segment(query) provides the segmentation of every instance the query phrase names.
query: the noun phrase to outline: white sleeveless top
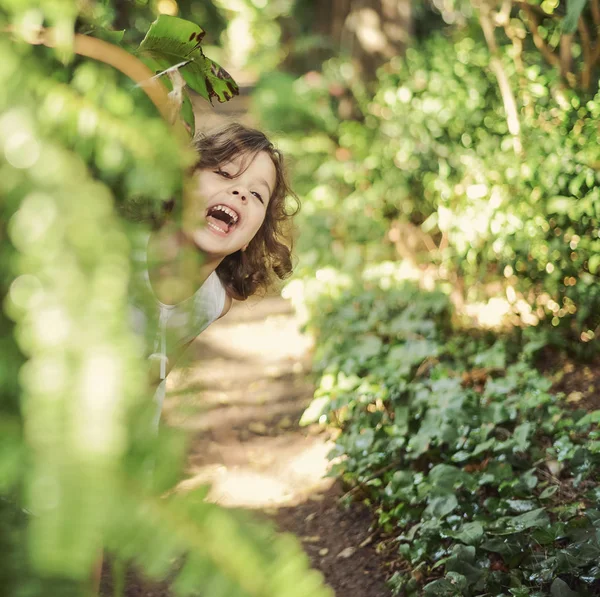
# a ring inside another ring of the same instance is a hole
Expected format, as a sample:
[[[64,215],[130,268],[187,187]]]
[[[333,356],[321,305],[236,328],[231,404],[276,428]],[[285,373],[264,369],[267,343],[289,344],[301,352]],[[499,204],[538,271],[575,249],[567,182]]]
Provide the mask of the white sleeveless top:
[[[226,292],[216,272],[212,272],[199,289],[189,298],[175,305],[167,305],[154,298],[158,308],[158,333],[155,340],[153,356],[160,358],[160,380],[165,379],[168,360],[168,355],[178,348],[184,346],[195,338],[220,316],[224,309],[226,298]]]
[[[166,391],[167,364],[170,355],[193,340],[222,314],[226,301],[226,291],[216,272],[212,272],[199,289],[187,299],[174,305],[167,305],[157,299],[151,287],[147,267],[143,267],[144,284],[147,295],[144,308],[139,305],[132,305],[131,313],[133,326],[136,332],[146,336],[148,351],[152,350],[149,358],[160,359],[160,382],[156,390],[154,398],[157,404],[157,412],[154,423],[158,425]],[[141,261],[146,262],[145,250]]]

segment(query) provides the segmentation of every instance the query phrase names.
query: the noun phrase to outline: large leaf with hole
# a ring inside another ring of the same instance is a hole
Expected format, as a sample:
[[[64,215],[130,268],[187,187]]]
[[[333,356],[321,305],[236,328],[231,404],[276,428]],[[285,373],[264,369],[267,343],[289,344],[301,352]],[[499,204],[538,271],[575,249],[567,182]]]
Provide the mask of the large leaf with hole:
[[[146,64],[157,73],[178,65],[181,74],[189,87],[212,103],[214,97],[220,102],[226,102],[239,93],[239,88],[230,75],[218,64],[205,56],[200,45],[206,32],[202,28],[189,21],[166,15],[160,15],[157,20],[153,23],[139,46],[137,53]]]

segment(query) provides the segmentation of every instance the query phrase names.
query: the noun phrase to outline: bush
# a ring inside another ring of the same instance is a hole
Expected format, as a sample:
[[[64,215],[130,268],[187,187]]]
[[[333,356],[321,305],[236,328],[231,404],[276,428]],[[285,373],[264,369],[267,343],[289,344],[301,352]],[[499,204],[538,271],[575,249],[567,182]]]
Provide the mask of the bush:
[[[292,110],[301,103],[303,114],[313,115],[312,131],[296,128],[295,142],[287,141],[299,165],[297,186],[304,196],[305,228],[309,229],[302,259],[312,271],[329,264],[349,269],[393,256],[434,262],[445,280],[463,279],[470,299],[486,295],[498,282],[513,302],[527,305],[524,323],[550,329],[552,341],[583,353],[591,351],[600,321],[600,259],[600,214],[598,210],[599,152],[595,137],[599,114],[600,96],[590,97],[563,88],[554,71],[545,68],[537,51],[523,52],[521,70],[511,57],[511,46],[503,46],[503,63],[518,101],[523,151],[516,153],[496,81],[489,68],[489,53],[478,33],[465,29],[435,34],[381,68],[372,98],[355,78],[350,64],[332,60],[325,64],[323,74],[309,73],[292,85],[294,92],[277,95],[273,87],[268,105],[262,94],[257,96],[258,113]]]
[[[448,329],[449,303],[443,292],[419,290],[413,283],[394,281],[389,267],[365,278],[333,278],[319,296],[308,292],[312,302],[309,327],[316,335],[315,364],[320,375],[314,402],[305,414],[305,421],[324,420],[342,430],[330,457],[335,459],[334,470],[351,489],[350,493],[369,501],[378,515],[378,524],[397,546],[402,563],[390,582],[403,595],[453,596],[498,595],[556,595],[572,589],[583,595],[596,595],[600,589],[600,484],[600,410],[588,414],[568,407],[563,396],[550,392],[551,382],[533,369],[523,355],[510,355],[509,340],[483,335],[477,338]]]

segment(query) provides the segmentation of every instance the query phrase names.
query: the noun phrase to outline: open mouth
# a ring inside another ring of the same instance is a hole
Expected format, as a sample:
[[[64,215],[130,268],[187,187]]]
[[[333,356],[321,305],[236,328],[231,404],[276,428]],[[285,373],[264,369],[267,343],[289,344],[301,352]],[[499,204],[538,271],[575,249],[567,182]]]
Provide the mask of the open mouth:
[[[207,210],[206,217],[207,226],[214,231],[220,234],[225,235],[229,233],[238,223],[240,218],[239,214],[231,208],[222,204],[219,204],[212,206]]]

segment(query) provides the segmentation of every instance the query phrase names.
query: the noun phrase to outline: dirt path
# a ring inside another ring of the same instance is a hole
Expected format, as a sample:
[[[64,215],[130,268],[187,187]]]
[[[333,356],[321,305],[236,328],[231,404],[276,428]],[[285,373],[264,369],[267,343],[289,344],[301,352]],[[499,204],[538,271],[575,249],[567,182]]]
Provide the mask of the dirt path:
[[[310,340],[299,332],[299,325],[289,304],[278,296],[236,305],[227,317],[211,326],[191,347],[192,366],[176,371],[169,383],[165,414],[168,423],[188,430],[192,435],[188,476],[181,488],[192,488],[209,480],[213,486],[209,499],[227,506],[239,506],[260,510],[275,520],[281,530],[295,533],[301,540],[314,566],[321,570],[339,597],[387,597],[390,593],[384,583],[385,576],[384,563],[375,550],[368,511],[356,504],[345,512],[337,502],[342,490],[329,478],[323,478],[328,468],[327,454],[333,445],[329,435],[318,427],[299,428],[299,418],[312,397],[309,369]]]

